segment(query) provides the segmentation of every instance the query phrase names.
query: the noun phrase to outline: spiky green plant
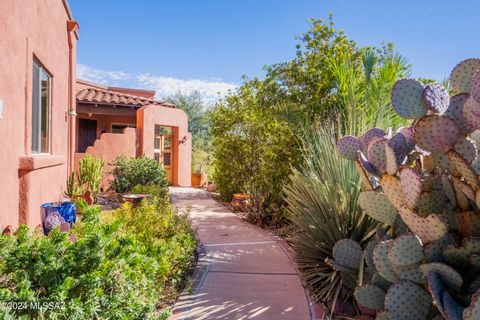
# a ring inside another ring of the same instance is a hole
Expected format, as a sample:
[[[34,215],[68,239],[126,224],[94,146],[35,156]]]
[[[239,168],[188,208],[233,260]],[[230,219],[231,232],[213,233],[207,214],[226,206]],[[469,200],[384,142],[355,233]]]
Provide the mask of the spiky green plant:
[[[102,158],[96,158],[90,155],[91,154],[86,154],[80,161],[79,165],[79,169],[77,175],[78,183],[83,187],[85,191],[90,190],[95,198],[98,195],[102,178],[102,172],[105,162]]]
[[[361,212],[357,204],[357,198],[361,191],[358,174],[353,163],[341,158],[335,151],[335,136],[331,127],[330,130],[322,129],[317,133],[310,134],[302,140],[305,164],[300,170],[294,170],[290,178],[290,182],[285,188],[287,207],[287,213],[297,232],[291,240],[303,278],[312,290],[317,300],[324,303],[336,297],[343,298],[349,296],[349,288],[345,286],[341,273],[334,270],[325,260],[332,257],[332,249],[337,241],[346,238],[355,240],[362,244],[366,244],[373,235],[378,224]]]
[[[67,182],[67,187],[65,193],[65,195],[73,199],[75,197],[81,195],[84,193],[83,189],[79,184],[77,180],[77,177],[75,173],[76,172],[72,172],[70,176],[68,177]]]

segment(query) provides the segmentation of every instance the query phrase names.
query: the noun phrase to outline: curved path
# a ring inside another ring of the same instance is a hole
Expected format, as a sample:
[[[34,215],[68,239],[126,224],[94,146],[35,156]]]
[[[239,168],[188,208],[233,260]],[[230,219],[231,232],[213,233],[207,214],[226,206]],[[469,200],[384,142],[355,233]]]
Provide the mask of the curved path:
[[[180,210],[189,208],[193,225],[196,228],[201,245],[199,261],[194,276],[192,287],[187,289],[180,297],[175,306],[172,319],[179,320],[226,319],[238,320],[245,319],[282,319],[301,320],[316,319],[307,294],[302,285],[297,271],[289,253],[289,249],[283,240],[263,230],[243,221],[228,209],[214,201],[208,192],[200,189],[186,188],[170,188],[172,203]]]

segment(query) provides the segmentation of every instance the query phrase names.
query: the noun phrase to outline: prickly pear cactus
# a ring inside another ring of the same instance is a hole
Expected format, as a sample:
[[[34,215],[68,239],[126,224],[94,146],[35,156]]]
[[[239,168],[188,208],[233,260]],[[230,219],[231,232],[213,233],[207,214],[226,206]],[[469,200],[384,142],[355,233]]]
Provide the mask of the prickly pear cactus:
[[[357,201],[365,213],[386,225],[388,233],[379,230],[376,242],[370,242],[362,253],[359,244],[353,244],[351,240],[338,243],[336,263],[358,274],[357,285],[354,294],[359,310],[365,308],[376,313],[376,319],[404,320],[459,319],[471,320],[480,318],[480,157],[478,151],[480,144],[480,59],[469,59],[457,64],[450,76],[451,92],[438,83],[423,84],[415,79],[400,79],[394,86],[391,93],[393,109],[402,117],[413,120],[410,127],[398,128],[393,134],[378,128],[370,129],[358,138],[350,136],[340,139],[338,143],[339,154],[355,162],[362,178],[363,192]]]

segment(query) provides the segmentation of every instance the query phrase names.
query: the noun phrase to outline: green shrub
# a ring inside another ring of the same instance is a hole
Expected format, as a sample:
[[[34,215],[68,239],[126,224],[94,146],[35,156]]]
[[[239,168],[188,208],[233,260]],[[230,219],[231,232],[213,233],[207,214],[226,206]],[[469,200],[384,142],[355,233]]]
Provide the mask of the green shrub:
[[[169,314],[168,310],[159,310],[159,306],[165,307],[166,297],[171,295],[172,289],[191,267],[193,262],[196,244],[186,217],[177,215],[169,206],[155,198],[134,209],[128,203],[118,210],[102,215],[97,207],[84,208],[81,222],[77,223],[71,232],[76,239],[75,243],[69,240],[69,233],[60,233],[57,228],[48,235],[30,234],[27,226],[21,226],[15,236],[0,235],[0,301],[33,302],[58,302],[62,308],[50,309],[0,310],[0,318],[18,319],[22,316],[38,319],[167,319]]]
[[[153,159],[144,157],[134,158],[128,158],[124,156],[120,156],[115,161],[114,166],[115,166],[112,172],[114,179],[111,185],[114,190],[120,193],[131,192],[133,188],[138,185],[155,185],[162,189],[166,195],[168,184],[165,171],[159,163]]]

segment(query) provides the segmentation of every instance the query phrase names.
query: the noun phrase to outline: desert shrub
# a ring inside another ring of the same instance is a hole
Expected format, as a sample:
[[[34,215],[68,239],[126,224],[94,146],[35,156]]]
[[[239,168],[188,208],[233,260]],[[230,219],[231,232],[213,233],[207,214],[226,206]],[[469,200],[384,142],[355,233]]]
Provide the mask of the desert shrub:
[[[253,82],[239,89],[238,95],[227,97],[225,102],[218,104],[211,115],[214,151],[215,181],[217,189],[224,201],[231,201],[233,193],[249,193],[254,204],[251,211],[255,221],[262,224],[267,224],[276,219],[269,214],[274,207],[280,206],[283,202],[283,195],[282,190],[292,166],[296,164],[300,158],[296,140],[287,122],[283,119],[275,116],[276,111],[265,106],[256,104],[264,100],[258,97],[263,85],[258,82]]]
[[[114,179],[111,184],[112,188],[119,193],[131,192],[133,188],[138,185],[155,185],[162,189],[165,194],[167,193],[168,182],[167,180],[165,171],[159,163],[153,159],[144,157],[130,158],[124,156],[120,156],[115,161],[114,166],[115,166],[112,172]]]
[[[57,302],[61,308],[12,310],[0,309],[0,318],[18,319],[22,316],[38,319],[166,319],[169,315],[168,310],[163,308],[171,295],[172,289],[191,267],[195,256],[195,240],[190,230],[188,221],[185,216],[178,215],[162,202],[156,202],[155,198],[151,201],[146,201],[137,208],[133,208],[128,204],[106,215],[111,218],[104,220],[97,207],[88,207],[83,210],[82,221],[76,224],[70,235],[55,229],[47,236],[31,234],[27,226],[22,225],[14,236],[0,235],[0,301],[33,302]]]
[[[287,215],[295,232],[290,240],[295,251],[296,259],[304,280],[313,293],[317,301],[325,304],[336,299],[340,300],[350,295],[353,287],[348,284],[355,283],[355,279],[344,278],[349,275],[337,271],[326,262],[327,258],[332,259],[332,248],[338,240],[349,238],[356,241],[363,245],[372,237],[379,224],[363,213],[356,203],[361,191],[358,174],[353,163],[341,158],[336,152],[335,145],[335,136],[332,130],[322,129],[318,133],[307,136],[303,141],[303,154],[306,160],[304,165],[298,170],[294,170],[285,188],[287,207]]]

